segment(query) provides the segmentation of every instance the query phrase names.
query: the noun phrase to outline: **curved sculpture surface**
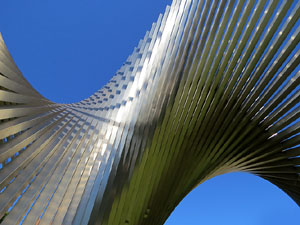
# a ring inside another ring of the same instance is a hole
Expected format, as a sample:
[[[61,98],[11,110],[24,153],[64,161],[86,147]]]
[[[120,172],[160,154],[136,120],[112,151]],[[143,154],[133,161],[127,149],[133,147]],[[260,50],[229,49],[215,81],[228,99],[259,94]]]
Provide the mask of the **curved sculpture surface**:
[[[150,224],[154,225],[163,224],[178,203],[197,185],[214,176],[234,171],[246,171],[266,179],[286,192],[296,203],[300,205],[300,123],[299,118],[300,44],[300,1],[233,1],[175,0],[152,27],[108,84],[87,99],[73,104],[57,104],[43,97],[28,83],[14,63],[2,39],[0,43],[0,191],[0,216],[5,224]]]

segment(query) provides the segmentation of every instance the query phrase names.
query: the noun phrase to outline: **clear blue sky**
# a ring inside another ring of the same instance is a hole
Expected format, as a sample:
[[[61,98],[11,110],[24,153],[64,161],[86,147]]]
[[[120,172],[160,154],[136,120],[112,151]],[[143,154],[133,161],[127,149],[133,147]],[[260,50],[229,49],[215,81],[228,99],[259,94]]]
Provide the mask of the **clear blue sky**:
[[[1,11],[0,30],[12,55],[20,69],[33,86],[46,97],[57,102],[68,103],[78,101],[89,96],[104,85],[123,63],[151,25],[164,10],[166,5],[172,2],[168,0],[128,0],[108,1],[92,0],[88,1],[76,0],[25,0],[23,1],[6,1],[1,3]],[[260,178],[244,173],[235,173],[217,177],[202,184],[186,197],[176,209],[168,220],[166,225],[192,225],[196,224],[211,225],[268,225],[299,224],[300,209],[286,194],[276,187]]]

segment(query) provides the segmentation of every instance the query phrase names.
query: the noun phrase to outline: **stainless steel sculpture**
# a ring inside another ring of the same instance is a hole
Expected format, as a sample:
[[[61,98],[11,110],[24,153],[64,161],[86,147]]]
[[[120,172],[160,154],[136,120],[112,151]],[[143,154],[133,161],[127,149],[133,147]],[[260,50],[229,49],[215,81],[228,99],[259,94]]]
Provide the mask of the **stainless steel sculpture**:
[[[300,34],[300,1],[225,1],[175,0],[153,26],[109,83],[87,99],[73,104],[59,104],[49,101],[32,88],[15,65],[2,40],[0,44],[0,150],[1,165],[0,176],[0,212],[4,224],[117,224],[163,224],[176,205],[197,185],[214,176],[234,171],[248,171],[276,184],[300,205],[300,125],[299,118],[300,50],[299,46]]]

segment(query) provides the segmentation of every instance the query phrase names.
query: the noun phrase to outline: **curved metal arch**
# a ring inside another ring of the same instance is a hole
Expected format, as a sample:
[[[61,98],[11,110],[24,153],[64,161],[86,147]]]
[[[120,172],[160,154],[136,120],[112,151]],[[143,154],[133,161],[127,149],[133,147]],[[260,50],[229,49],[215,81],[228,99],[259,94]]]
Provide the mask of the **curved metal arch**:
[[[1,37],[0,46],[0,155],[1,162],[0,177],[0,212],[4,224],[137,224],[162,224],[182,198],[195,186],[214,176],[234,171],[248,171],[276,184],[300,205],[299,93],[300,67],[299,43],[300,39],[300,1],[229,1],[174,0],[148,32],[107,85],[85,100],[71,104],[57,104],[42,97],[25,79],[14,63]]]

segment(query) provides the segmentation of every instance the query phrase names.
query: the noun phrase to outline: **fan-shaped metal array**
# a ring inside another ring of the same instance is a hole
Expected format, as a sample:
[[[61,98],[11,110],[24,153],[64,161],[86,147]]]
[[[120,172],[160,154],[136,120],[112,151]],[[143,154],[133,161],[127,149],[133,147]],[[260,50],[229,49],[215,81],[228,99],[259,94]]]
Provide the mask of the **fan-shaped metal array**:
[[[75,104],[56,104],[44,98],[32,88],[15,65],[2,40],[0,44],[0,160],[0,214],[4,224],[150,224],[161,225],[184,196],[200,183],[214,176],[234,171],[247,171],[266,179],[279,187],[300,205],[300,145],[299,130],[300,38],[300,1],[225,1],[175,0],[158,20],[109,83],[89,98]]]

